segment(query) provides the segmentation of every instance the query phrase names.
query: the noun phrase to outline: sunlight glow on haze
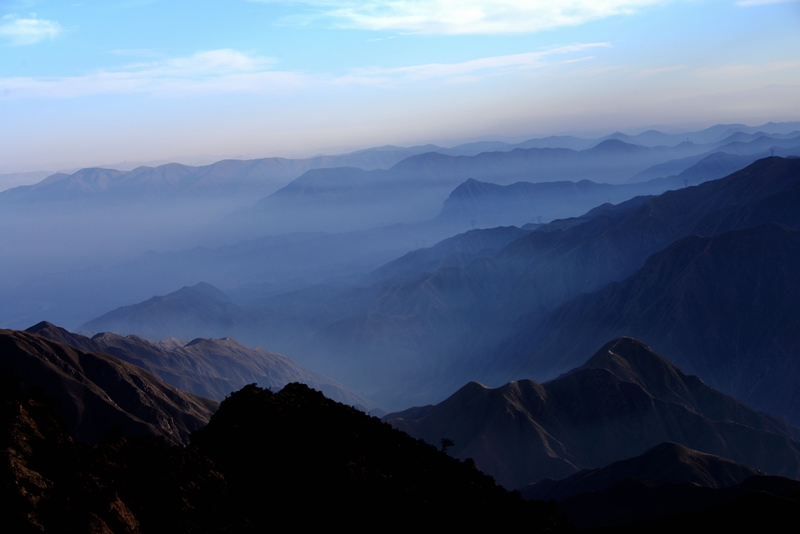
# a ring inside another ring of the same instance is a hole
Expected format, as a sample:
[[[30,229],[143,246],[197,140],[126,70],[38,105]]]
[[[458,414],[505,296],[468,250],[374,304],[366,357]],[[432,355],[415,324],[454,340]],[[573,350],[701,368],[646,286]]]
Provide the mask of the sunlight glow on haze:
[[[589,1],[448,0],[350,1],[131,1],[75,3],[11,0],[0,5],[0,173],[167,159],[192,162],[194,157],[306,155],[388,144],[455,143],[472,138],[518,138],[573,132],[607,133],[620,128],[632,132],[654,126],[677,129],[736,122],[753,123],[800,119],[800,5],[792,1],[615,0]]]

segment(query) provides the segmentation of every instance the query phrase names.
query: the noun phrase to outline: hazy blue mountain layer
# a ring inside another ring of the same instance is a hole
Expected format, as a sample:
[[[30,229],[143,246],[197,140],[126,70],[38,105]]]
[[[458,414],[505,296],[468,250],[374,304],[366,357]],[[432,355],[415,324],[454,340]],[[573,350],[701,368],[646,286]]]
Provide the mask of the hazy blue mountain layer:
[[[594,293],[580,295],[552,312],[540,321],[527,326],[515,337],[495,352],[494,368],[508,365],[508,372],[528,376],[555,375],[575,365],[586,351],[593,350],[609,337],[624,335],[646,339],[657,350],[669,353],[673,362],[719,389],[759,409],[778,414],[797,424],[800,420],[800,369],[796,358],[800,328],[800,286],[796,275],[800,260],[800,232],[776,223],[727,232],[708,238],[688,236],[649,258],[643,267],[630,277]],[[772,216],[800,229],[800,190],[798,186],[792,196],[788,193],[771,198],[762,208]],[[747,209],[747,217],[756,212]]]
[[[377,402],[392,407],[429,402],[473,378],[496,385],[519,376],[549,377],[575,363],[535,367],[529,336],[546,336],[548,331],[530,327],[558,307],[583,292],[597,291],[611,282],[623,280],[644,266],[649,256],[692,234],[714,236],[732,229],[753,227],[771,221],[798,227],[795,205],[800,159],[765,158],[726,178],[676,190],[654,197],[641,197],[613,206],[601,206],[580,217],[548,223],[510,242],[497,241],[483,250],[457,250],[445,255],[445,247],[422,251],[390,264],[363,279],[363,286],[324,285],[251,301],[233,313],[220,313],[209,300],[202,312],[186,315],[185,325],[214,324],[213,333],[203,330],[186,337],[230,336],[246,344],[266,346],[286,354],[307,367],[317,370],[368,396],[383,395]],[[160,328],[159,322],[151,320],[149,325],[97,324],[90,329],[143,334],[147,328]],[[602,339],[595,346],[581,346],[584,352],[597,349]],[[185,320],[179,315],[172,319],[173,326]],[[713,382],[716,387],[731,392],[725,384]],[[474,235],[489,236],[490,230],[482,230]]]

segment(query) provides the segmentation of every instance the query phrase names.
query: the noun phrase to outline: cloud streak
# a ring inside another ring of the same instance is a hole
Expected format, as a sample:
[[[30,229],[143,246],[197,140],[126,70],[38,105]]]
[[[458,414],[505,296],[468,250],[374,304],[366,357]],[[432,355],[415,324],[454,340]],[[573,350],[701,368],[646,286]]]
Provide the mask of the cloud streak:
[[[432,34],[484,34],[527,33],[567,26],[573,26],[612,16],[635,13],[645,7],[665,3],[669,0],[387,0],[352,0],[348,1],[312,0],[297,0],[293,3],[300,3],[316,7],[317,13],[310,18],[331,20],[335,25],[343,28],[379,31],[399,31]],[[250,0],[265,3],[274,3],[274,0]]]
[[[36,44],[47,39],[52,40],[62,32],[62,28],[58,22],[36,18],[34,14],[31,18],[20,18],[15,15],[6,15],[0,21],[0,38],[6,39],[12,46],[23,46]]]
[[[272,70],[276,62],[271,58],[252,56],[230,49],[224,49],[200,52],[190,56],[135,63],[113,71],[100,71],[82,76],[42,78],[12,78],[0,79],[0,93],[6,98],[73,98],[105,94],[131,94],[142,93],[160,96],[197,96],[241,92],[256,93],[292,91],[313,86],[394,86],[432,81],[442,83],[465,83],[478,81],[487,77],[505,75],[589,59],[585,57],[573,58],[569,57],[590,49],[611,46],[607,43],[590,43],[563,46],[535,52],[481,58],[457,63],[434,63],[392,68],[377,67],[354,69],[341,77],[325,73],[309,74],[299,72]]]
[[[361,83],[373,85],[386,83],[417,82],[439,79],[450,79],[457,82],[476,81],[487,76],[496,76],[521,71],[539,69],[554,63],[547,59],[552,56],[562,56],[599,47],[609,47],[609,43],[589,43],[557,47],[542,51],[482,58],[456,63],[434,63],[403,67],[354,69],[351,75],[337,79],[335,83],[341,84],[352,83]],[[579,58],[566,61],[572,63],[589,58]]]
[[[793,3],[800,2],[800,0],[744,0],[737,2],[737,5],[744,7],[753,7],[767,5],[785,3]]]
[[[236,92],[285,91],[308,85],[309,81],[303,75],[296,73],[267,70],[275,62],[270,58],[254,57],[229,49],[199,52],[191,56],[149,62],[136,63],[114,71],[100,71],[82,76],[42,78],[27,78],[23,77],[0,79],[0,86],[9,98],[72,98],[106,94],[124,94],[147,93],[159,96],[182,96],[215,94]]]

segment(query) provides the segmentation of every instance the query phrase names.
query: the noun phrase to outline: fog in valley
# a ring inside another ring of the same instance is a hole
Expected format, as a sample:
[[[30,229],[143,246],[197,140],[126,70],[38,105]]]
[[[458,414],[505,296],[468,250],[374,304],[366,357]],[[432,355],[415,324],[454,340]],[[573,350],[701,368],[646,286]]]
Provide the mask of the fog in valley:
[[[88,336],[102,331],[136,335],[158,342],[167,338],[230,337],[242,344],[284,354],[301,364],[325,374],[389,410],[442,400],[466,380],[477,379],[494,386],[514,377],[511,370],[489,369],[481,362],[525,324],[535,321],[582,292],[593,291],[633,273],[648,255],[629,259],[599,275],[593,273],[598,257],[566,255],[551,248],[532,281],[524,245],[529,236],[561,236],[590,219],[633,210],[666,191],[688,189],[729,175],[764,157],[800,155],[800,123],[772,123],[755,126],[727,125],[672,134],[650,131],[631,136],[618,133],[598,138],[556,137],[532,139],[518,144],[487,142],[457,146],[383,147],[342,155],[304,159],[229,160],[202,167],[168,164],[125,171],[91,168],[52,175],[33,184],[0,191],[0,327],[22,329],[44,320]],[[530,378],[546,379],[556,372],[539,369]]]

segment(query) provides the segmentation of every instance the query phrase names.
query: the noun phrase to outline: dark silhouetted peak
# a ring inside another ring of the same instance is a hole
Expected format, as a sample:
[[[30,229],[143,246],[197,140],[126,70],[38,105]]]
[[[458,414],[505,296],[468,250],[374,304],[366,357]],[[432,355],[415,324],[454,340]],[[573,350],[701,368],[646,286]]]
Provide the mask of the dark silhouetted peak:
[[[320,393],[300,384],[289,384],[277,393],[249,385],[226,399],[204,429],[193,436],[193,444],[209,455],[230,485],[231,497],[241,504],[243,510],[258,509],[264,498],[252,488],[266,486],[273,488],[270,504],[278,510],[302,501],[315,510],[314,517],[326,525],[346,519],[352,525],[370,524],[373,519],[362,512],[391,503],[393,508],[403,511],[397,519],[403,526],[423,519],[427,524],[464,526],[473,522],[481,526],[513,526],[525,523],[527,527],[542,528],[548,523],[557,527],[557,519],[542,503],[526,509],[525,502],[494,484],[490,477],[426,444],[410,437],[375,418],[326,398]],[[266,515],[258,522],[265,524],[274,520]]]
[[[47,321],[43,321],[25,330],[26,332],[42,336],[50,340],[69,345],[90,352],[102,352],[100,346],[87,337],[72,333]]]
[[[740,464],[719,456],[703,453],[673,442],[664,442],[646,451],[640,455],[613,463],[599,469],[584,469],[573,475],[562,480],[547,479],[528,486],[522,490],[523,498],[560,501],[579,494],[603,490],[628,479],[637,479],[660,485],[668,483],[677,484],[692,484],[712,488],[723,488],[737,485],[749,477],[763,473],[746,465]]]
[[[491,474],[508,487],[519,487],[546,477],[563,478],[585,468],[595,468],[639,454],[664,441],[672,441],[708,454],[722,456],[775,475],[799,477],[800,470],[800,430],[779,419],[755,411],[735,399],[714,390],[695,377],[684,375],[678,368],[637,340],[624,337],[609,343],[582,366],[554,380],[540,384],[530,380],[513,381],[494,389],[471,382],[444,401],[432,407],[389,414],[384,418],[396,427],[433,444],[444,435],[454,440],[453,454],[458,457],[473,457],[479,468]]]
[[[670,392],[681,398],[687,394],[685,383],[688,377],[682,373],[679,369],[665,358],[654,352],[649,346],[634,338],[620,338],[609,342],[585,363],[576,370],[587,369],[607,369],[625,381],[636,383],[648,391],[655,391],[659,396],[663,396]]]

